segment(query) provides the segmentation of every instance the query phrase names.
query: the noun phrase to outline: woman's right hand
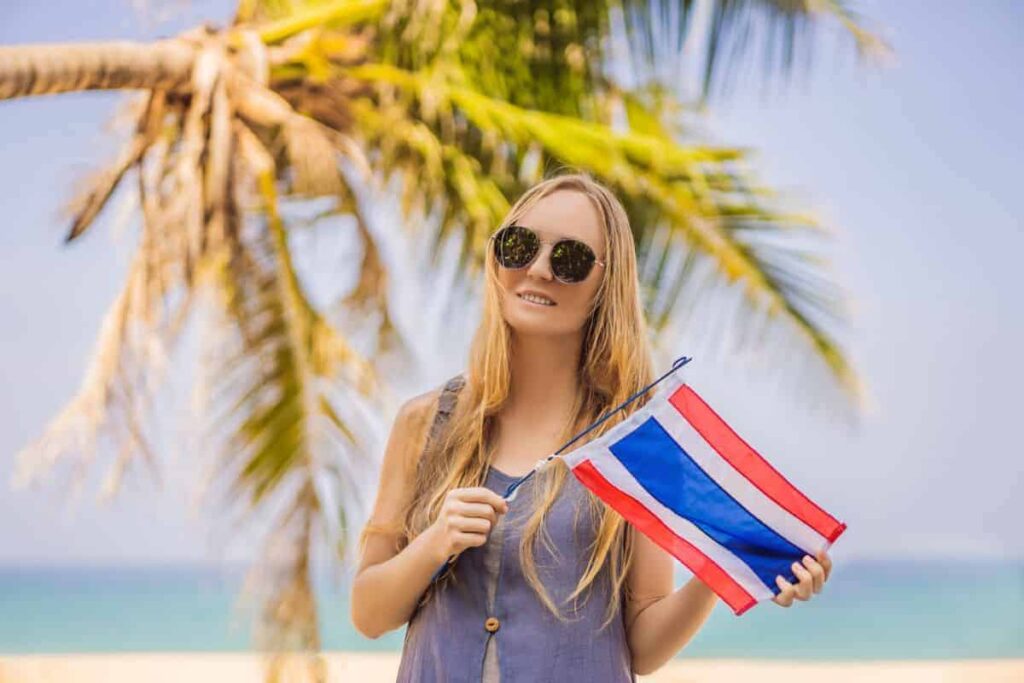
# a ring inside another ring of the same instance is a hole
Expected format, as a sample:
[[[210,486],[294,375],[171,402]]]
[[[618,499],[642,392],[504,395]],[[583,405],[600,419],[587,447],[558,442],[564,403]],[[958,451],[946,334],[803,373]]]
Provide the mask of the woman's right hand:
[[[470,547],[482,546],[497,523],[499,516],[508,512],[508,503],[496,493],[485,487],[454,488],[447,493],[438,516],[432,526],[445,560]]]

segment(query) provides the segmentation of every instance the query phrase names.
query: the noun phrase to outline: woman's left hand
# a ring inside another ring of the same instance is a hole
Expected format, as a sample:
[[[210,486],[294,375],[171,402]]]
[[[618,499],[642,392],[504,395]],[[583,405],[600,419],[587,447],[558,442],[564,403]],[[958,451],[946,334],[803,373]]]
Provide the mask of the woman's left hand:
[[[772,601],[784,607],[790,607],[794,600],[808,601],[812,595],[820,593],[832,569],[832,562],[826,551],[821,551],[815,559],[808,555],[803,556],[802,562],[794,562],[792,568],[799,581],[795,586],[780,575],[776,575],[776,582],[782,591],[774,597]]]

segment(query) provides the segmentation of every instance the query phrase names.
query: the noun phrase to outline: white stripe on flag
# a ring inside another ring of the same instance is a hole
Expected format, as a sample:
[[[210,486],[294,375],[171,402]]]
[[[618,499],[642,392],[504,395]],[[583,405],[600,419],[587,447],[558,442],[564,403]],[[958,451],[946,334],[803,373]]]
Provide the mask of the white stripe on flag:
[[[613,443],[623,438],[650,418],[648,407],[652,403],[648,403],[643,408],[639,409],[601,435],[569,452],[558,456],[571,468],[583,460],[593,457],[609,444]]]
[[[822,535],[766,495],[712,448],[703,437],[678,411],[671,403],[664,401],[654,406],[652,413],[655,418],[668,433],[692,458],[704,472],[741,505],[766,525],[799,548],[812,555],[827,542]]]
[[[589,458],[594,467],[613,485],[637,500],[676,534],[691,544],[721,567],[729,576],[739,584],[758,601],[771,598],[775,595],[742,560],[712,539],[690,521],[679,516],[656,500],[629,472],[615,456],[605,448],[591,452]]]

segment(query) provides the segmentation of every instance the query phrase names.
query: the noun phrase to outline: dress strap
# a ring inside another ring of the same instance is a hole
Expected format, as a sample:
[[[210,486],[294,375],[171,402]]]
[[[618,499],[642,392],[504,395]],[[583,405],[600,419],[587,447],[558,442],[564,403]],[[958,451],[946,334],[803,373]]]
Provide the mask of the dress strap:
[[[460,373],[447,381],[442,390],[438,400],[438,404],[430,430],[427,441],[424,446],[424,453],[428,452],[430,448],[441,436],[443,430],[455,408],[458,398],[458,394],[465,384],[465,375]]]
[[[432,455],[431,449],[440,437],[457,403],[458,395],[465,383],[465,378],[462,373],[449,379],[445,384],[440,394],[436,411],[425,443],[417,465],[417,477],[421,476],[427,461]],[[421,598],[417,608],[423,605],[433,591],[435,585],[433,581]]]

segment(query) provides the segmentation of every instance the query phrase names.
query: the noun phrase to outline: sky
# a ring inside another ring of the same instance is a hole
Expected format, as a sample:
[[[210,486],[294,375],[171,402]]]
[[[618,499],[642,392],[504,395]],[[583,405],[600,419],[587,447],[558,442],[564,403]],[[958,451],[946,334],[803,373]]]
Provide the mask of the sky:
[[[791,84],[741,88],[712,103],[707,134],[716,142],[754,148],[757,174],[794,208],[811,211],[836,232],[833,261],[854,303],[853,324],[844,338],[869,390],[872,406],[856,427],[806,409],[766,378],[767,373],[724,355],[693,362],[692,382],[779,470],[850,527],[831,552],[834,558],[1024,558],[1024,457],[1016,432],[1024,341],[1020,255],[1024,250],[1024,213],[1019,195],[1024,100],[1015,70],[1024,60],[1024,7],[1008,0],[977,3],[863,2],[858,6],[895,48],[894,64],[859,67],[826,42],[810,75]],[[79,177],[113,155],[118,139],[105,127],[121,96],[97,93],[0,102],[0,259],[0,373],[0,564],[207,563],[223,558],[224,529],[213,510],[197,503],[196,480],[202,454],[170,460],[158,481],[141,471],[112,502],[95,502],[96,481],[77,498],[68,495],[61,472],[28,489],[11,488],[15,454],[42,430],[78,386],[104,313],[121,285],[131,242],[113,233],[114,212],[108,212],[85,238],[65,248],[59,209]],[[203,17],[223,18],[223,5],[168,3],[170,19],[140,12],[129,1],[18,3],[5,8],[0,44],[150,38],[171,34]],[[406,392],[427,390],[461,367],[457,351],[432,364]],[[442,349],[450,333],[435,325],[426,343]],[[701,340],[696,329],[679,339],[680,350]]]

